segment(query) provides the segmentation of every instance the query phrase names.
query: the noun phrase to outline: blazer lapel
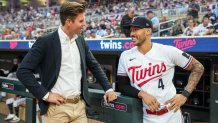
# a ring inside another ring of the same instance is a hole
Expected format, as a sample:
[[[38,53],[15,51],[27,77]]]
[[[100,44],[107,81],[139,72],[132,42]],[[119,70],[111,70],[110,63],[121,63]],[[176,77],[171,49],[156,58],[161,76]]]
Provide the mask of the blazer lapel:
[[[54,37],[53,35],[54,39],[53,46],[54,50],[53,48],[54,53],[56,68],[56,77],[58,77],[60,70],[62,57],[62,53],[61,49],[60,38],[59,37],[58,30],[57,30],[53,33]]]
[[[80,54],[81,64],[82,72],[84,72],[84,71],[85,65],[84,67],[85,63],[85,58],[84,53],[85,55],[84,50],[84,48],[82,44],[82,40],[81,42],[80,37],[79,37],[75,40],[79,50]]]

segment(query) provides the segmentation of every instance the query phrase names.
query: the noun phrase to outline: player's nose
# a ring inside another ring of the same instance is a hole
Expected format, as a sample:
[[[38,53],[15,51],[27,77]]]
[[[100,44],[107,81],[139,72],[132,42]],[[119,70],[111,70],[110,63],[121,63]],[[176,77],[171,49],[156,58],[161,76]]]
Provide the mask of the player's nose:
[[[130,34],[131,37],[134,37],[134,33],[132,31]]]
[[[130,34],[130,37],[135,38],[136,36],[134,34]]]

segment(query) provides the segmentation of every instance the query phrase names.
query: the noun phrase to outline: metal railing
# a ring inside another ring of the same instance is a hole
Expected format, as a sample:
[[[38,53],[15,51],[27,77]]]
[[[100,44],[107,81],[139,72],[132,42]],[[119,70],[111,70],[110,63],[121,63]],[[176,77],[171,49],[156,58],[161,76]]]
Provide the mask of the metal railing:
[[[26,98],[26,103],[25,107],[26,105],[25,112],[25,122],[28,123],[36,123],[36,100],[34,96],[26,90],[26,88],[16,79],[7,78],[3,77],[0,77],[0,91],[9,93],[16,94],[21,96],[25,96]]]
[[[91,106],[87,112],[88,112],[88,118],[110,123],[120,122],[125,123],[141,123],[143,122],[142,117],[142,113],[143,113],[141,109],[142,106],[141,101],[135,98],[129,97],[124,96],[117,92],[118,98],[114,101],[109,103],[105,103],[103,99],[104,94],[103,90],[92,89],[88,89],[89,93],[89,97]],[[34,96],[26,90],[26,89],[21,82],[16,79],[9,79],[4,77],[0,77],[0,91],[20,95],[26,97],[25,120],[26,123],[36,123],[36,100]]]
[[[169,36],[168,33],[175,25],[177,21],[181,19],[182,18],[176,18],[178,19],[174,19],[163,22],[160,23],[158,27],[158,37],[163,36]],[[162,25],[166,25],[168,27],[163,28],[162,27],[161,29]],[[165,31],[165,35],[164,33]]]
[[[163,16],[170,17],[168,18],[182,17],[186,16],[188,11],[188,7],[180,7],[182,8],[166,9],[158,9],[152,10],[158,18],[162,17]],[[87,21],[94,20],[100,20],[105,17],[105,15],[93,14],[91,15],[87,15],[86,18]],[[208,6],[204,5],[203,5],[199,7],[201,8],[200,9],[199,14],[202,15],[206,13],[207,11]],[[142,9],[138,10],[140,11],[136,11],[136,14],[142,16],[146,16],[146,12],[150,10]],[[126,12],[123,12],[121,13],[122,15],[127,14]],[[216,3],[212,3],[214,4],[210,4],[212,5],[216,5]]]
[[[170,31],[168,30],[171,30],[175,25],[177,20],[178,22],[178,20],[182,18],[176,18],[178,19],[173,19],[163,22],[160,23],[158,29],[158,34],[159,38],[161,36],[170,36],[166,34]],[[178,17],[183,17],[181,21],[182,24],[184,19],[185,19],[183,15],[186,15],[187,9],[188,11],[188,8],[184,8],[186,9],[186,12],[185,11],[181,11],[181,9],[170,9],[162,11],[162,14],[163,16],[166,15],[173,17],[173,16]],[[204,15],[206,14],[208,10],[208,6],[206,5],[202,6],[200,6],[199,16],[200,15]],[[216,9],[217,7],[218,3],[213,3],[209,5],[211,6],[215,6]],[[162,28],[160,27],[164,24],[168,26],[166,28]],[[164,11],[168,11],[169,12],[164,12]]]

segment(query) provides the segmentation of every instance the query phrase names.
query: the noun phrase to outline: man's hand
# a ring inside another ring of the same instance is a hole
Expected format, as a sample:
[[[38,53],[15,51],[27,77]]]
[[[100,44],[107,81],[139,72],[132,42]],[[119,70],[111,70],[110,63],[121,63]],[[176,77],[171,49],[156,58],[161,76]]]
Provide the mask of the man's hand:
[[[171,105],[167,108],[170,110],[176,109],[173,111],[175,112],[179,109],[180,109],[181,106],[184,105],[187,99],[186,97],[181,94],[178,94],[171,99],[166,102],[165,105],[169,104]]]
[[[140,91],[138,95],[139,95],[140,99],[141,97],[143,101],[149,108],[149,111],[150,109],[153,113],[153,111],[157,111],[160,107],[160,103],[158,102],[156,98],[151,95],[150,95],[147,93],[143,91]]]
[[[114,91],[110,91],[110,92],[105,93],[104,97],[103,97],[105,102],[108,102],[106,103],[111,102],[117,99],[117,95]]]
[[[54,103],[59,105],[65,103],[65,98],[59,94],[55,93],[49,92],[49,95],[47,99],[46,100],[47,102]]]

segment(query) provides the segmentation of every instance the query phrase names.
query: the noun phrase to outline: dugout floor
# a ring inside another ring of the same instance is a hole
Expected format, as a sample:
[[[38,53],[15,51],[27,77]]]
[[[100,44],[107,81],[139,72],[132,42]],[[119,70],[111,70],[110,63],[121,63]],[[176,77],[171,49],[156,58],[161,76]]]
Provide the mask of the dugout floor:
[[[7,116],[0,114],[0,123],[11,123],[8,121],[4,121],[4,118]],[[19,123],[24,123],[24,121],[18,121],[20,122],[16,122]]]

